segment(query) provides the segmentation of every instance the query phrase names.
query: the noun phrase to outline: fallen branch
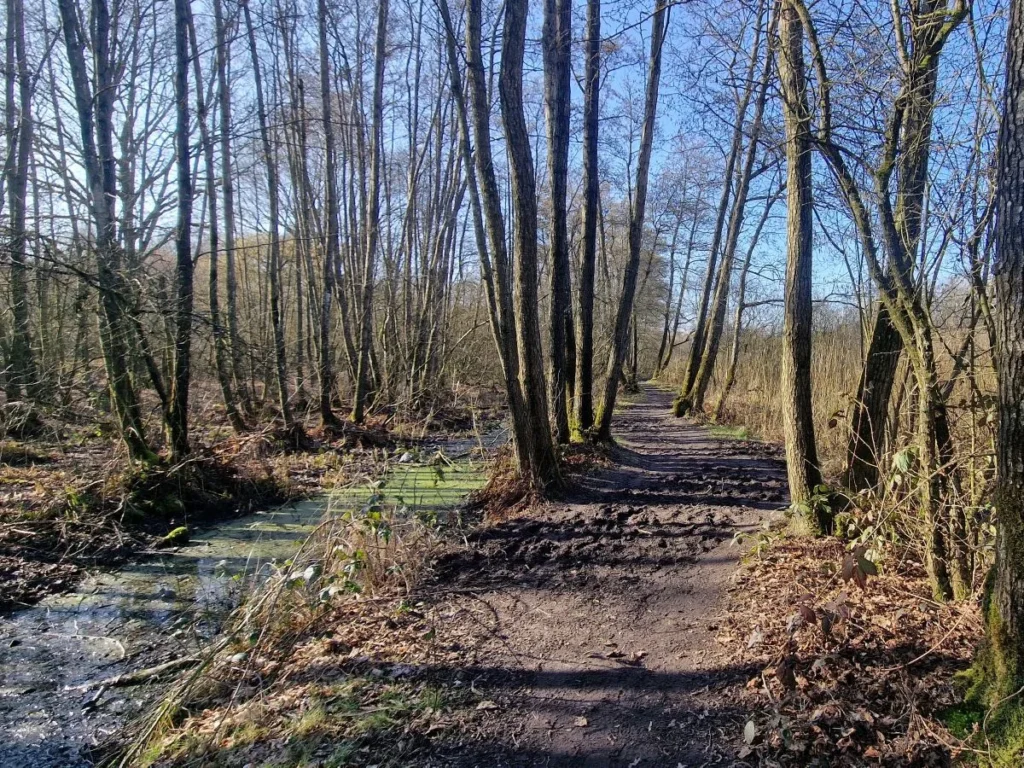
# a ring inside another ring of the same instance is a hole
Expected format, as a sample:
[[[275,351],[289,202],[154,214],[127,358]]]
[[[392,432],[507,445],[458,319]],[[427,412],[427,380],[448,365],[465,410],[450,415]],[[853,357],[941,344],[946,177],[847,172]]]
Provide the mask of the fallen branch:
[[[151,667],[132,672],[128,672],[105,679],[90,681],[81,685],[70,687],[65,690],[87,691],[102,687],[108,688],[113,687],[126,687],[141,684],[160,677],[168,673],[193,666],[200,662],[200,658],[193,656],[179,658]]]

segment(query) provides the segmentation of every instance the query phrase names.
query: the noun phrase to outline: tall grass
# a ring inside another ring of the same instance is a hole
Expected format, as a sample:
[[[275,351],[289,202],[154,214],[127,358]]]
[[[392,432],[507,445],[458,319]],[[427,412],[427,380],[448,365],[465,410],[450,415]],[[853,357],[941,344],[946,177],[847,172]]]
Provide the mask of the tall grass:
[[[822,312],[815,317],[811,370],[813,415],[819,456],[825,476],[834,480],[842,475],[850,433],[850,414],[857,395],[866,345],[858,319]],[[779,328],[744,329],[734,385],[719,420],[724,424],[746,427],[751,435],[777,444],[784,441],[780,384],[782,340]],[[985,332],[979,327],[971,334],[975,345],[971,363],[957,376],[947,406],[958,453],[958,462],[974,487],[986,477],[992,438],[992,398],[996,384]],[[904,360],[898,370],[890,410],[890,437],[886,461],[912,443],[915,391]],[[935,331],[940,379],[944,384],[954,376],[954,358],[971,331],[960,327],[960,316],[949,314]],[[709,410],[717,400],[728,368],[727,344],[732,332],[727,329],[705,405]],[[680,348],[661,381],[675,387],[682,378],[686,348]],[[882,466],[883,475],[891,469],[888,463]]]

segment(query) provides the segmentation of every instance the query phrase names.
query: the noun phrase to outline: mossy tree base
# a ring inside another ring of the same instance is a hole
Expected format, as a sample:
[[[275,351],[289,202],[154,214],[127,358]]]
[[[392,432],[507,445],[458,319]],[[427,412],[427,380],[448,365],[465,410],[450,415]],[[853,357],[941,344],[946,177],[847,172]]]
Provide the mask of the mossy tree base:
[[[986,627],[986,637],[971,668],[958,677],[964,689],[964,703],[960,709],[966,712],[971,710],[984,712],[978,724],[977,736],[978,748],[988,751],[977,756],[977,764],[997,768],[1017,768],[1024,764],[1024,669],[1022,649],[1007,631],[998,602],[994,597],[995,573],[994,568],[986,582],[983,605]]]

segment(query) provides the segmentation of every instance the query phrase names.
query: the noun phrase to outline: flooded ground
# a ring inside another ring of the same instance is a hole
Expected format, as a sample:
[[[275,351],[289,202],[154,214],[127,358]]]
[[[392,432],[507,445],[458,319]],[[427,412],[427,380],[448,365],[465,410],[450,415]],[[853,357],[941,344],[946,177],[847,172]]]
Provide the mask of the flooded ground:
[[[122,687],[103,685],[103,681],[197,653],[216,636],[225,617],[242,596],[292,555],[325,515],[340,515],[365,503],[371,494],[380,494],[406,514],[443,515],[486,479],[481,455],[504,440],[500,432],[482,440],[449,441],[402,454],[382,481],[243,517],[196,533],[187,547],[146,557],[115,572],[98,573],[84,580],[75,592],[53,597],[0,621],[0,768],[75,768],[91,764],[80,753],[111,735],[160,690],[159,684]]]

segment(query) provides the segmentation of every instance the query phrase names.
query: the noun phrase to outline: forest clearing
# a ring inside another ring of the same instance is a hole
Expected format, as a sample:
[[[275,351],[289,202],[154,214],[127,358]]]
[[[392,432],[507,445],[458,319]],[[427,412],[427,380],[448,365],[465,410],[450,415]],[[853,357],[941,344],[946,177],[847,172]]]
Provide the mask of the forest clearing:
[[[0,768],[220,766],[224,768],[644,766],[1024,766],[1024,0],[542,0],[5,0],[0,245]]]

